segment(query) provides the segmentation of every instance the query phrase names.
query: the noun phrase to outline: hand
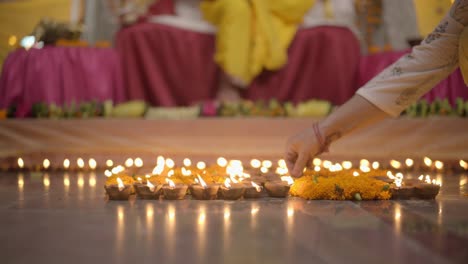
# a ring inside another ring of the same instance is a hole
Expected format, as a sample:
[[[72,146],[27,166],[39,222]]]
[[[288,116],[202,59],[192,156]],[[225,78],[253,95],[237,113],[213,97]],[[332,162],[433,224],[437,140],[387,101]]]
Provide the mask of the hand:
[[[309,127],[298,134],[291,137],[289,139],[286,146],[286,155],[285,160],[287,164],[288,168],[290,172],[292,177],[299,177],[303,174],[303,169],[309,164],[311,163],[313,157],[319,153],[321,146],[316,137],[313,127]]]

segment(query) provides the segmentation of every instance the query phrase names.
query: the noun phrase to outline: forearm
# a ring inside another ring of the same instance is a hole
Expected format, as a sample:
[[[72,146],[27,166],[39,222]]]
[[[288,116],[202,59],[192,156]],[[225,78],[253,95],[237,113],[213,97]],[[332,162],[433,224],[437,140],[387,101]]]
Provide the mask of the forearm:
[[[320,131],[325,139],[325,143],[329,145],[334,141],[356,129],[365,127],[376,123],[390,117],[389,115],[359,95],[354,95],[351,99],[337,109],[319,124]]]

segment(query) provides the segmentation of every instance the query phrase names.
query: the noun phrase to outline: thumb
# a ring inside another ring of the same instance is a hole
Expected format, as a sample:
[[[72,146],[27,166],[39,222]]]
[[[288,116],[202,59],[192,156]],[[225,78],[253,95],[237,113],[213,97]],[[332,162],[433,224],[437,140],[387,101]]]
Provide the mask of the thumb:
[[[294,168],[292,172],[292,176],[295,177],[299,177],[302,175],[304,167],[305,167],[307,162],[309,158],[309,156],[307,153],[301,152],[298,157],[295,163]]]

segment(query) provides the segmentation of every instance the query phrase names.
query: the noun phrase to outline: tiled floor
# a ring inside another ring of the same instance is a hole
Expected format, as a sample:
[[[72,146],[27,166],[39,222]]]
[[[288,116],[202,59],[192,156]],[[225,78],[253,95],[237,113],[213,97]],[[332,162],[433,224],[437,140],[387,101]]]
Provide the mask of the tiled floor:
[[[235,202],[213,201],[202,202],[190,200],[178,201],[152,201],[134,200],[122,202],[106,201],[103,188],[104,176],[100,173],[69,173],[31,174],[1,173],[0,181],[0,263],[228,263],[454,263],[468,263],[468,196],[468,174],[447,175],[443,179],[442,192],[435,201],[390,201],[350,202],[267,199]]]

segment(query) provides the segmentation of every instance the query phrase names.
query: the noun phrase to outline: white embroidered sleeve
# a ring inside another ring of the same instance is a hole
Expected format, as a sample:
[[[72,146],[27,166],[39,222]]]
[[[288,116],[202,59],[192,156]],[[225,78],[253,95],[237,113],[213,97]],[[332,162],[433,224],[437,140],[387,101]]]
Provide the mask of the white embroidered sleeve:
[[[412,52],[402,57],[396,62],[388,67],[356,92],[361,96],[391,116],[397,116],[410,105],[454,71],[458,65],[458,55],[459,37],[465,26],[456,21],[448,14],[436,28],[420,45],[413,48]]]

